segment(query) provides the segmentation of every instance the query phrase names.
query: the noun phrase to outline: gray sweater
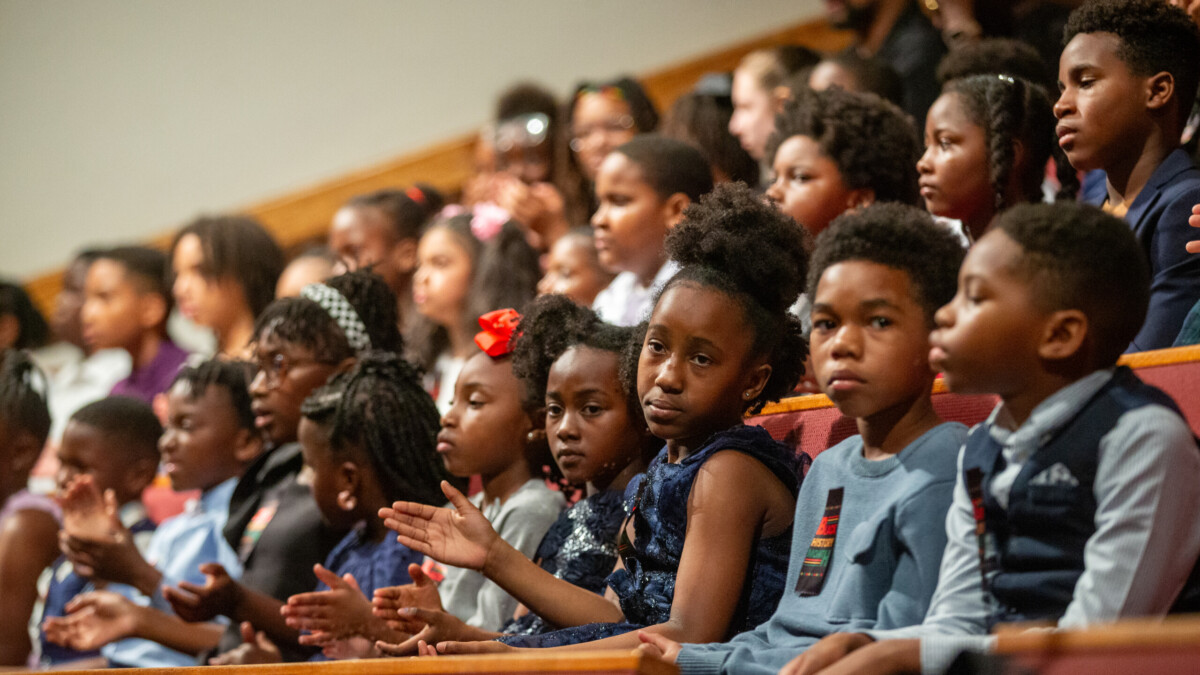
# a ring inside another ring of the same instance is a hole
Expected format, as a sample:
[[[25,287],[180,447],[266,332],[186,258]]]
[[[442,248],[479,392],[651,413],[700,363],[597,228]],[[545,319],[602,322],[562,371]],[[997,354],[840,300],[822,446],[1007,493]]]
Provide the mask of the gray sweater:
[[[956,472],[956,458],[968,430],[959,423],[944,423],[924,434],[894,457],[872,462],[863,457],[861,436],[854,436],[818,455],[804,481],[796,505],[793,543],[784,595],[772,617],[753,631],[740,634],[728,643],[684,645],[676,661],[683,673],[775,673],[790,660],[829,633],[914,625],[922,621],[937,581],[940,561],[947,540],[943,523],[951,501]],[[820,593],[804,598],[794,591],[805,556],[824,512],[829,489],[844,487],[842,507],[832,557]]]

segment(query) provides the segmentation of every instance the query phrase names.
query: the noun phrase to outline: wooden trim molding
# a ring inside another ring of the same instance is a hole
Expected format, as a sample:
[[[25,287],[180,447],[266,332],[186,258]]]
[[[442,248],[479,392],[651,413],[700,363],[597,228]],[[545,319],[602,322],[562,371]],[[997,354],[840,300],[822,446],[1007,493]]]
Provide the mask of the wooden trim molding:
[[[382,188],[411,185],[419,180],[451,193],[460,189],[472,173],[472,154],[475,136],[471,134],[450,139],[388,161],[304,187],[287,194],[246,207],[243,211],[260,219],[285,250],[300,243],[324,236],[335,210],[353,196]],[[822,20],[801,23],[664,68],[643,74],[641,78],[650,96],[664,109],[680,95],[690,89],[700,76],[708,72],[732,70],[743,55],[753,50],[780,44],[801,44],[820,51],[836,51],[850,44],[850,33],[835,30]],[[48,317],[60,288],[63,267],[25,281],[26,288],[35,303]],[[149,245],[166,248],[176,227],[148,241]]]

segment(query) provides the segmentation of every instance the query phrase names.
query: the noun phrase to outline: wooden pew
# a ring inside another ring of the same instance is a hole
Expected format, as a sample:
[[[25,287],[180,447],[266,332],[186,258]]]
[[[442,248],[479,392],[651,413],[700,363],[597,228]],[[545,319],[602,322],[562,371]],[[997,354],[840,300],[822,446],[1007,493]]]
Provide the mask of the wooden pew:
[[[275,664],[248,666],[201,666],[182,668],[149,668],[136,670],[141,675],[411,675],[447,675],[465,673],[485,675],[495,674],[552,675],[675,675],[679,671],[674,665],[627,650],[607,651],[560,652],[451,656],[356,660],[300,664]],[[96,675],[111,674],[111,670],[58,671],[59,672]]]
[[[1149,675],[1194,675],[1200,672],[1200,616],[1182,616],[1156,620],[1130,620],[1083,630],[1053,632],[1045,631],[1002,632],[997,637],[996,652],[1009,660],[1002,673],[1037,673],[1041,675],[1112,675],[1134,673]]]

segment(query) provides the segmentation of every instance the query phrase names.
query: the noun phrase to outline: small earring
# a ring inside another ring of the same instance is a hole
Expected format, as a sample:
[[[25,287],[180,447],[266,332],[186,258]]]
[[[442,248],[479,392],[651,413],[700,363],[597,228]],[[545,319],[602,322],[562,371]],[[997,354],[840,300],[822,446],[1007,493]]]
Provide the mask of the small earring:
[[[343,510],[348,512],[354,510],[357,504],[357,498],[348,490],[344,490],[338,494],[337,501],[339,507]]]
[[[532,442],[536,439],[535,432],[531,431],[527,433],[527,440],[528,442]]]
[[[752,398],[754,392],[750,391],[745,391],[743,394],[743,398],[748,399]]]

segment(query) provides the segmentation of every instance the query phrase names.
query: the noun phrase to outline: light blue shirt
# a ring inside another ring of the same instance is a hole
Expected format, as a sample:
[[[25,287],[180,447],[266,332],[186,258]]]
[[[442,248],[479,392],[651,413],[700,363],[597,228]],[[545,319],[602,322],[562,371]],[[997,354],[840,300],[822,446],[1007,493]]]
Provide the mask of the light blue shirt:
[[[201,563],[214,562],[222,564],[233,579],[239,578],[242,570],[236,554],[224,538],[222,531],[228,518],[229,502],[237,482],[237,478],[231,478],[202,494],[201,498],[187,502],[183,513],[164,521],[156,530],[146,552],[146,560],[164,575],[159,586],[150,597],[137,594],[133,602],[169,613],[174,613],[162,595],[161,588],[167,585],[175,586],[184,581],[200,585],[205,582],[205,576],[198,571]],[[196,656],[182,653],[143,639],[126,639],[105,646],[100,652],[111,664],[129,667],[178,667],[195,665]]]

